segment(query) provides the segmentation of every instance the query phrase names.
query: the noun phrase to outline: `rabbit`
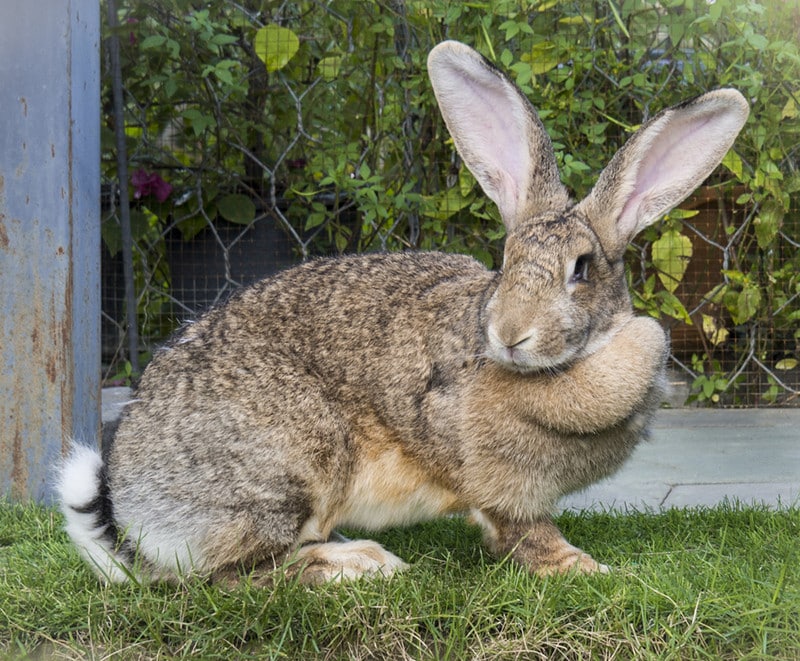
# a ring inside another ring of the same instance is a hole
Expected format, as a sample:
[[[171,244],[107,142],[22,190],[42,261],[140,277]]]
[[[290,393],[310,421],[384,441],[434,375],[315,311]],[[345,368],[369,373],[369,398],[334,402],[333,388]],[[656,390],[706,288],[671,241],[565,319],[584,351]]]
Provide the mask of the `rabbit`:
[[[586,198],[576,203],[561,183],[553,147],[534,108],[508,77],[467,45],[447,40],[430,51],[427,67],[437,101],[459,155],[499,211],[507,232],[502,267],[492,272],[469,256],[431,252],[378,253],[312,260],[244,288],[179,331],[148,364],[106,453],[77,443],[62,467],[58,489],[69,535],[103,581],[182,580],[191,574],[234,584],[245,576],[267,581],[281,570],[307,583],[393,574],[407,564],[374,541],[341,539],[336,528],[378,529],[467,512],[482,527],[487,548],[537,574],[606,572],[608,568],[568,542],[552,520],[557,499],[616,472],[644,436],[663,395],[668,341],[657,320],[633,315],[622,258],[629,240],[688,196],[719,165],[748,116],[748,104],[737,90],[721,89],[665,110],[645,123],[613,157]]]

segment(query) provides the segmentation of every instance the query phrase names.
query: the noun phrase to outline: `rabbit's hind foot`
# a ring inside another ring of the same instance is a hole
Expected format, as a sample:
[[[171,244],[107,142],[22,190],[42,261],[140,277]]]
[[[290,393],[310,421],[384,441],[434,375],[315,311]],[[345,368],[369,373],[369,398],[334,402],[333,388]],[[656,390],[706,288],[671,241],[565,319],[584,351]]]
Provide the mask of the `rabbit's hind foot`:
[[[374,541],[366,540],[355,540],[305,544],[290,556],[291,570],[299,572],[299,582],[306,584],[318,584],[331,581],[353,580],[364,577],[387,577],[408,567],[406,563]]]

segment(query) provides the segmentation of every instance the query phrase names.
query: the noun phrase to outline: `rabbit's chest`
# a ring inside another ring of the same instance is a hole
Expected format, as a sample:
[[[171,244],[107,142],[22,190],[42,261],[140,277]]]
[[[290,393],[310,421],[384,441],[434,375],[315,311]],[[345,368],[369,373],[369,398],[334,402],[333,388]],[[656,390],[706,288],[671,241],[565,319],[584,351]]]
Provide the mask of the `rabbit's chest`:
[[[462,510],[464,506],[453,492],[432,481],[430,474],[398,449],[389,447],[381,451],[360,457],[348,487],[345,499],[338,513],[336,525],[376,529],[397,525],[405,525]]]

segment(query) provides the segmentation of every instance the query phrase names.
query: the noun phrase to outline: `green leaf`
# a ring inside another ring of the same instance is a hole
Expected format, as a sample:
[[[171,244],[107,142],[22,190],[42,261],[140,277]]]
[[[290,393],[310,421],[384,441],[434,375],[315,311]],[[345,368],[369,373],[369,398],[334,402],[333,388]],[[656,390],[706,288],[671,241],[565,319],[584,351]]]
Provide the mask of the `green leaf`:
[[[180,45],[176,40],[172,39],[166,39],[166,45],[170,52],[170,56],[177,59],[180,54]]]
[[[800,173],[796,173],[792,175],[785,180],[783,188],[785,192],[789,194],[794,193],[800,191]]]
[[[249,224],[255,219],[256,211],[255,205],[249,197],[239,194],[228,194],[217,201],[217,208],[219,213],[224,219],[237,224]]]
[[[669,218],[674,219],[688,219],[697,216],[700,212],[697,210],[688,210],[676,208],[669,212]]]
[[[537,75],[542,74],[556,67],[560,62],[558,55],[558,50],[555,43],[548,41],[544,41],[533,45],[529,53],[524,53],[521,58],[522,61],[530,64],[530,70],[532,74]]]
[[[734,270],[722,270],[722,274],[731,280],[734,284],[741,285],[745,285],[749,283],[748,276],[740,271]]]
[[[195,136],[199,137],[207,128],[212,127],[216,124],[216,120],[211,114],[205,113],[197,108],[189,107],[182,111],[181,115],[189,124],[191,126]]]
[[[521,88],[530,82],[533,72],[530,63],[525,61],[525,56],[523,55],[522,61],[515,63],[509,69],[515,73],[517,83]]]
[[[659,278],[666,290],[671,293],[675,291],[682,280],[693,250],[692,244],[689,238],[674,230],[670,230],[664,233],[651,247],[653,265],[657,269]]]
[[[748,43],[751,47],[757,51],[762,51],[766,49],[769,45],[769,41],[766,36],[752,32],[752,29],[746,33],[745,37]]]
[[[725,342],[729,335],[729,331],[723,326],[719,326],[716,320],[711,316],[703,313],[702,318],[702,325],[703,331],[711,343],[716,346]]]
[[[708,14],[713,24],[716,24],[722,16],[722,2],[711,2],[708,7]]]
[[[777,362],[775,366],[777,370],[792,370],[798,366],[798,360],[793,358],[788,358]]]
[[[741,325],[752,319],[758,313],[761,302],[761,290],[756,286],[748,283],[737,295],[734,300],[735,304],[732,310],[729,304],[729,310],[733,320],[736,325]]]
[[[680,22],[679,16],[674,16],[669,26],[669,36],[673,46],[678,46],[682,40],[685,34],[685,29],[686,27],[684,23]]]
[[[668,291],[662,291],[657,294],[659,301],[659,308],[660,312],[668,316],[682,321],[688,325],[692,325],[693,323],[689,314],[682,302],[672,293]]]
[[[722,160],[722,165],[732,172],[740,181],[743,176],[743,162],[740,156],[735,151],[730,149]]]
[[[499,29],[506,32],[505,37],[507,41],[511,39],[516,36],[519,32],[519,28],[520,24],[518,22],[509,20],[500,25]]]
[[[467,167],[463,166],[459,168],[458,178],[459,190],[462,196],[466,199],[474,189],[476,181],[474,177]]]
[[[614,16],[616,22],[618,26],[625,36],[630,40],[630,35],[626,27],[624,22],[621,17],[617,8],[612,0],[609,0],[608,4]]]
[[[776,201],[771,199],[764,202],[758,215],[753,222],[759,248],[763,250],[767,249],[774,241],[783,223],[784,213],[784,208]]]
[[[718,284],[703,297],[708,302],[718,305],[722,303],[726,292],[727,288],[725,284]]]
[[[208,225],[205,219],[201,214],[184,219],[177,224],[179,230],[184,241],[189,241],[200,233]]]
[[[318,211],[308,215],[304,228],[307,232],[308,231],[315,228],[323,224],[326,220],[327,216],[326,212],[322,211]]]
[[[317,67],[318,73],[327,81],[334,80],[338,75],[343,58],[342,56],[337,55],[335,56],[330,56],[323,58],[318,62]]]
[[[116,217],[112,217],[105,220],[101,223],[101,234],[103,241],[111,256],[114,257],[122,248],[122,234],[120,224]]]
[[[269,24],[259,29],[256,33],[254,43],[256,54],[266,65],[267,71],[272,72],[280,70],[286,66],[299,49],[299,40],[297,36],[292,30],[273,24]]]
[[[472,200],[472,196],[463,196],[458,188],[451,188],[437,195],[426,198],[429,203],[428,208],[424,212],[426,216],[434,218],[438,220],[446,220],[456,213],[470,204]]]
[[[564,25],[572,25],[585,26],[587,22],[592,19],[582,15],[578,15],[574,16],[567,16],[558,19],[558,23]]]
[[[152,35],[145,38],[141,43],[140,47],[143,49],[154,49],[163,46],[167,41],[166,37],[162,35]]]
[[[215,45],[227,45],[235,43],[238,41],[238,38],[232,35],[224,34],[214,34],[208,42]]]
[[[493,258],[491,254],[487,250],[480,248],[476,248],[471,251],[471,255],[484,265],[488,269],[493,269]]]

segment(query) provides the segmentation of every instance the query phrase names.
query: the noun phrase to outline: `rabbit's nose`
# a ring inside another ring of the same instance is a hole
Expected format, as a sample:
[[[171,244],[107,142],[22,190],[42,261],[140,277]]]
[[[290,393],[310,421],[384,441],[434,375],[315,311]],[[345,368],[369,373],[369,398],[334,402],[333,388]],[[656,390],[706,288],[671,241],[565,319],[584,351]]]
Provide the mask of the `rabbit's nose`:
[[[497,362],[518,368],[527,368],[536,355],[539,333],[534,329],[517,330],[506,326],[490,326],[487,331],[488,349],[489,356]]]
[[[515,324],[504,323],[506,324],[491,324],[488,329],[488,338],[491,345],[498,349],[519,350],[525,347],[529,348],[536,344],[537,331],[531,328],[517,329]]]

